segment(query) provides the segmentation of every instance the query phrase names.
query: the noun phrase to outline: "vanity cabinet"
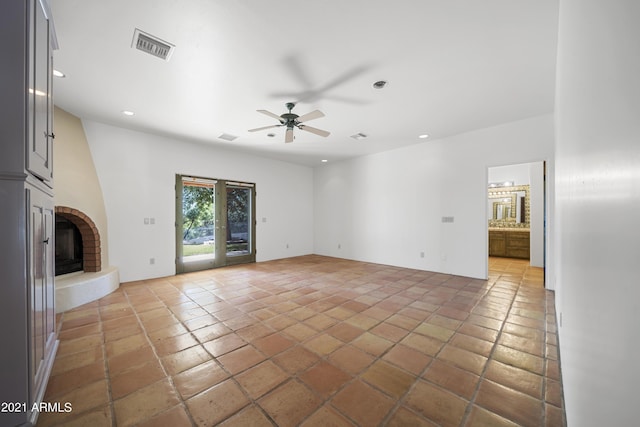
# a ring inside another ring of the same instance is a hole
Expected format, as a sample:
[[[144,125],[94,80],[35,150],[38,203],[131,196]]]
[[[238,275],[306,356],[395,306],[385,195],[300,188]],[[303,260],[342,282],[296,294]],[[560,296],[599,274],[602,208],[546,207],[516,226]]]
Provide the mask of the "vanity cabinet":
[[[51,86],[52,82],[52,35],[47,0],[3,0],[0,5],[0,48],[1,60],[0,99],[0,252],[0,337],[3,349],[0,353],[0,400],[4,405],[0,414],[0,426],[34,425],[38,416],[37,405],[42,402],[57,348],[54,275],[55,240],[54,231],[53,165],[52,153],[53,133]]]
[[[493,230],[489,230],[489,256],[505,257],[512,258],[530,259],[530,230],[511,230],[507,229],[497,230]]]

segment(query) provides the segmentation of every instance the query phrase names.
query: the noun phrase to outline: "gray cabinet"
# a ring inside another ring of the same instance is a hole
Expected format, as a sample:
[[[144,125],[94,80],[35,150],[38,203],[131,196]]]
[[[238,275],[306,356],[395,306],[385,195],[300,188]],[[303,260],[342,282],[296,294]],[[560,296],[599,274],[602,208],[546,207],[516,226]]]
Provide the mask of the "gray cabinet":
[[[33,405],[42,401],[57,349],[54,276],[54,217],[52,139],[52,67],[50,17],[45,0],[5,0],[0,3],[0,66],[0,142],[0,275],[0,339],[2,343],[0,354],[0,401],[4,405],[0,414],[0,426],[33,425],[39,416]]]
[[[28,67],[28,125],[27,170],[51,186],[53,177],[52,146],[54,135],[52,129],[52,63],[49,21],[38,0],[31,0],[33,7],[29,14],[30,31],[29,44],[29,53],[28,58],[31,62]]]
[[[26,201],[30,209],[27,229],[28,233],[29,250],[28,271],[29,277],[27,281],[29,316],[28,322],[30,334],[29,350],[30,376],[30,402],[36,402],[42,399],[53,360],[56,345],[55,320],[54,249],[54,208],[52,196],[35,187],[27,186],[26,191]]]

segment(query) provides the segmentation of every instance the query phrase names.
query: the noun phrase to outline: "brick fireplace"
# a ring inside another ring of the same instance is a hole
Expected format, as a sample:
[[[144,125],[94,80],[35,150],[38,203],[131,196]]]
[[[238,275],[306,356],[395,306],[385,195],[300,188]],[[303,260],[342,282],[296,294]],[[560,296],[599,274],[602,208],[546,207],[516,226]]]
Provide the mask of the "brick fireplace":
[[[81,237],[82,245],[82,269],[86,272],[99,272],[102,270],[101,261],[101,245],[99,232],[94,222],[85,213],[73,208],[62,206],[55,206],[55,213],[57,217],[61,217],[67,220],[77,227]]]

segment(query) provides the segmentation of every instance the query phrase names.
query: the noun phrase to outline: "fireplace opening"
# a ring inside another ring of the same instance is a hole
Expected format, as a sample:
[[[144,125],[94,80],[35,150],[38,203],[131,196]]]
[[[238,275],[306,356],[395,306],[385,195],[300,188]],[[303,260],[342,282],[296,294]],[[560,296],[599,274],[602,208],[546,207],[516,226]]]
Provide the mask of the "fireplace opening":
[[[79,271],[83,271],[83,245],[81,233],[77,226],[63,216],[57,215],[55,222],[55,276]]]

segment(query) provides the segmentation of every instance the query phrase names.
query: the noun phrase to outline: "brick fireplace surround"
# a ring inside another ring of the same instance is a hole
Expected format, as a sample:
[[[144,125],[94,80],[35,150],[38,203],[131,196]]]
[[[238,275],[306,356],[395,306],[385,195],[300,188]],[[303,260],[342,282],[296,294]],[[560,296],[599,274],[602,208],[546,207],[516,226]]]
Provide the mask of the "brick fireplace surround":
[[[83,268],[85,272],[100,272],[102,268],[101,263],[101,245],[99,232],[95,224],[85,213],[73,208],[62,206],[55,206],[55,214],[65,218],[74,224],[79,230],[82,237],[83,251]]]

